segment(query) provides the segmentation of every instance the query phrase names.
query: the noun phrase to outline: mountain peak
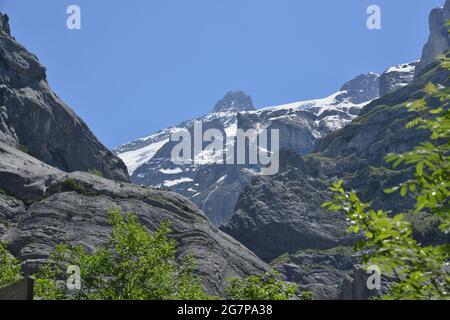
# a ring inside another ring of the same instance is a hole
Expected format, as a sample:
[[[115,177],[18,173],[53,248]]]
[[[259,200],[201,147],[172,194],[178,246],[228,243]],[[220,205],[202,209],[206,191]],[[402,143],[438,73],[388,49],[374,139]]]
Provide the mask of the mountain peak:
[[[252,99],[249,95],[242,91],[230,91],[225,95],[223,99],[219,100],[212,111],[214,113],[230,111],[248,111],[255,110]]]
[[[10,32],[9,19],[8,15],[0,13],[0,32],[4,32],[9,35],[10,35]]]
[[[379,96],[379,81],[380,75],[373,73],[369,73],[367,74],[362,74],[347,82],[341,87],[341,91],[345,92],[345,94],[342,94],[335,98],[339,101],[346,99],[355,104],[358,104],[372,100]]]
[[[419,63],[416,68],[416,76],[422,72],[428,65],[435,61],[437,56],[445,52],[449,49],[450,39],[447,28],[445,24],[450,18],[450,0],[446,0],[445,5],[441,8],[436,8],[432,10],[429,16],[429,25],[430,33],[428,41],[425,45],[423,49],[422,56]]]

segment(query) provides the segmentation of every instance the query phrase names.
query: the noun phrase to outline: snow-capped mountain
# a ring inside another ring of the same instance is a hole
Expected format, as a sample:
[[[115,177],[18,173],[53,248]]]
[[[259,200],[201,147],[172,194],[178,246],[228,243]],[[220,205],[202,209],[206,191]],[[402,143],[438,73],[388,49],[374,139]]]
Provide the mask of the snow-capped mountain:
[[[165,145],[169,143],[171,135],[177,131],[192,128],[196,120],[202,122],[205,129],[211,128],[221,128],[228,136],[233,135],[237,128],[237,113],[244,111],[250,111],[255,110],[251,97],[240,91],[227,93],[223,99],[218,101],[211,113],[199,118],[189,120],[170,128],[163,129],[155,134],[129,142],[117,147],[113,151],[124,161],[128,168],[130,175],[133,175],[137,168],[149,162]]]
[[[193,131],[194,121],[201,121],[204,130],[212,128],[219,130],[228,137],[235,136],[238,128],[245,131],[251,128],[264,129],[278,129],[280,134],[280,148],[294,151],[300,154],[306,154],[312,151],[317,139],[343,127],[357,116],[362,107],[383,94],[391,92],[413,80],[415,63],[401,65],[390,68],[381,75],[371,73],[359,76],[344,84],[339,91],[325,98],[291,103],[283,105],[255,109],[251,98],[242,91],[227,93],[224,98],[217,103],[210,113],[200,118],[187,121],[173,127],[164,129],[148,137],[139,139],[122,145],[113,150],[126,164],[134,183],[175,191],[189,198],[205,212],[214,224],[218,225],[228,222],[241,191],[251,182],[255,175],[256,166],[216,164],[198,162],[179,165],[173,163],[171,159],[171,151],[178,142],[170,141],[171,134],[181,130]]]

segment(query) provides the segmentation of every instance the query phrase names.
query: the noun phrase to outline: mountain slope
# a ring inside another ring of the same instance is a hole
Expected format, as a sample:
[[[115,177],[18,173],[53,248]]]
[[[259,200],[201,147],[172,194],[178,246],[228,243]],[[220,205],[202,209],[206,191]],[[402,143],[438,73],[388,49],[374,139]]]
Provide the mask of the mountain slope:
[[[44,162],[57,167],[65,171],[79,171],[98,170],[106,177],[123,181],[130,181],[124,163],[101,144],[85,124],[50,88],[46,79],[46,73],[45,69],[34,55],[30,53],[11,36],[7,16],[0,14],[0,88],[0,141],[4,142],[11,146],[24,150]]]

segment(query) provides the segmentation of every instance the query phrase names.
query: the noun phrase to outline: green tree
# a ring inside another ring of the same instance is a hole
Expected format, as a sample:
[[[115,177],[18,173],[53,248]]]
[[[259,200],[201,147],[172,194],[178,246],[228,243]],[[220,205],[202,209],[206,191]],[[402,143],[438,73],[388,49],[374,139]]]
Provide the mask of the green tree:
[[[7,286],[14,282],[19,280],[22,278],[21,273],[21,268],[19,264],[18,260],[11,256],[7,249],[6,243],[0,243],[0,288]]]
[[[181,299],[204,299],[208,298],[200,282],[193,274],[195,266],[192,258],[186,258],[182,265],[178,266],[175,260],[175,240],[169,238],[170,230],[168,223],[163,223],[157,231],[151,234],[138,222],[138,218],[132,214],[121,215],[117,210],[111,210],[110,215],[110,222],[112,226],[112,232],[109,239],[105,245],[92,254],[88,253],[85,248],[80,246],[72,247],[65,245],[59,245],[51,255],[48,263],[44,266],[36,277],[36,298],[55,300],[63,299],[136,300]],[[66,290],[67,267],[71,265],[78,266],[80,270],[81,282],[81,289],[70,291]]]
[[[275,272],[270,272],[260,276],[250,276],[243,279],[237,278],[231,278],[227,280],[228,286],[225,291],[225,294],[228,299],[235,300],[287,300],[294,297],[297,291],[297,285],[280,280],[280,275]],[[309,298],[309,294],[304,296]]]
[[[355,192],[345,192],[342,181],[333,185],[334,200],[323,204],[331,211],[344,213],[350,223],[349,232],[364,234],[364,240],[357,242],[355,250],[364,253],[362,261],[365,265],[377,265],[387,274],[392,276],[395,280],[384,299],[450,299],[450,281],[449,270],[450,248],[449,244],[429,246],[423,246],[413,239],[411,224],[402,213],[392,217],[389,211],[373,210],[370,204],[362,203]],[[426,86],[426,97],[407,105],[409,110],[419,115],[407,125],[407,129],[415,127],[422,130],[428,130],[431,134],[430,141],[421,144],[409,152],[402,154],[389,154],[385,159],[396,168],[402,165],[406,167],[415,167],[415,177],[385,192],[390,193],[399,191],[402,197],[410,193],[417,199],[414,214],[423,215],[430,215],[439,222],[440,230],[446,234],[450,232],[450,111],[449,107],[450,91],[448,87],[437,86],[431,83]],[[442,57],[442,63],[445,70],[450,70],[450,59]],[[429,106],[429,101],[439,102],[439,107],[435,108]]]

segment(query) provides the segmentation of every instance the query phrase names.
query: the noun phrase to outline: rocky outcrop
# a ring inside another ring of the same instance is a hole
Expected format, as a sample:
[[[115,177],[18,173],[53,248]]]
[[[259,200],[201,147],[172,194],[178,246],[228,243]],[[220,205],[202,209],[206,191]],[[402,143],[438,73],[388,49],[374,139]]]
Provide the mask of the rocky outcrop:
[[[430,34],[429,39],[423,49],[422,56],[418,65],[416,69],[416,75],[419,75],[430,63],[434,62],[437,56],[445,52],[449,49],[450,37],[449,39],[448,27],[445,26],[446,22],[450,19],[450,1],[446,0],[445,5],[441,8],[437,8],[432,10],[429,17],[429,22]]]
[[[3,32],[7,35],[11,35],[10,30],[9,22],[9,18],[8,15],[3,15],[5,14],[0,13],[0,32]]]
[[[418,61],[410,63],[397,65],[389,68],[381,75],[380,80],[379,89],[380,97],[387,95],[407,85],[413,80],[416,66],[418,65]]]
[[[361,266],[355,266],[351,272],[345,276],[344,280],[341,285],[339,289],[339,293],[338,300],[367,300],[373,297],[378,297],[386,293],[389,288],[390,284],[392,283],[392,279],[388,277],[382,275],[380,278],[380,289],[369,289],[368,285],[367,285],[369,278],[373,273],[368,274]]]
[[[50,88],[46,79],[46,69],[39,63],[38,59],[10,36],[7,15],[1,15],[0,50],[0,141],[25,151],[44,162],[65,171],[79,171],[98,170],[106,177],[123,181],[129,181],[129,177],[125,166],[122,161],[100,143],[86,125]]]
[[[209,293],[217,295],[223,290],[226,278],[236,276],[240,277],[265,272],[269,267],[241,244],[211,225],[205,215],[189,201],[177,194],[113,181],[83,172],[66,173],[48,165],[12,147],[0,142],[0,222],[0,239],[8,241],[10,252],[23,261],[26,273],[32,274],[46,259],[54,246],[59,243],[80,244],[92,250],[104,243],[110,231],[108,223],[108,210],[118,208],[123,212],[134,212],[149,231],[153,231],[164,221],[170,221],[174,237],[178,243],[177,256],[181,258],[189,254],[195,258],[199,275],[202,279]]]
[[[430,82],[444,86],[448,85],[449,72],[441,69],[437,62],[430,67],[430,71],[416,79],[411,83],[386,96],[374,101],[362,109],[358,118],[353,121],[343,129],[335,132],[319,140],[314,151],[326,157],[344,157],[355,156],[361,159],[367,159],[371,165],[385,165],[384,158],[387,153],[394,152],[401,153],[411,149],[426,138],[426,132],[416,130],[406,129],[405,125],[414,115],[405,108],[406,102],[422,98],[425,94],[424,87]]]
[[[341,88],[341,94],[336,97],[337,102],[341,103],[345,101],[348,101],[354,104],[359,104],[367,102],[379,97],[379,83],[380,75],[373,73],[369,73],[367,74],[363,74],[358,76],[344,84]]]
[[[328,174],[332,176],[345,168],[345,164],[336,167],[332,162],[321,163],[316,159],[308,156],[304,159],[294,153],[281,153],[281,169],[279,174],[271,177],[257,177],[241,194],[230,222],[220,228],[243,243],[265,261],[270,261],[284,253],[293,253],[301,249],[327,249],[342,245],[350,245],[354,238],[349,236],[345,232],[347,225],[343,216],[328,213],[321,209],[321,204],[328,200],[327,195],[328,181],[323,176]]]
[[[342,282],[349,277],[357,260],[353,255],[352,248],[342,247],[338,247],[330,250],[317,250],[309,249],[299,251],[293,254],[285,254],[274,260],[271,264],[275,269],[285,276],[288,281],[298,284],[301,291],[311,291],[315,300],[324,300],[331,299],[336,300],[340,297]]]

